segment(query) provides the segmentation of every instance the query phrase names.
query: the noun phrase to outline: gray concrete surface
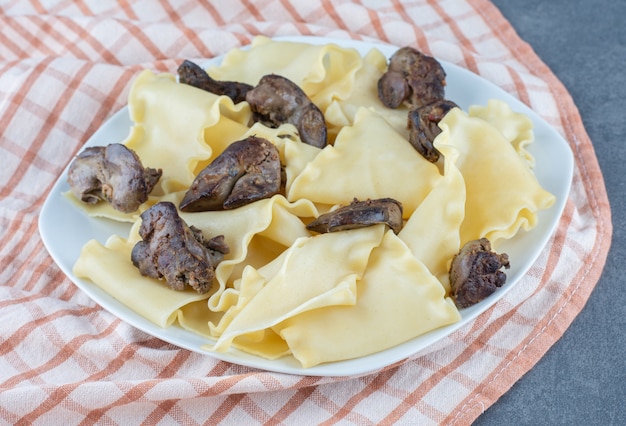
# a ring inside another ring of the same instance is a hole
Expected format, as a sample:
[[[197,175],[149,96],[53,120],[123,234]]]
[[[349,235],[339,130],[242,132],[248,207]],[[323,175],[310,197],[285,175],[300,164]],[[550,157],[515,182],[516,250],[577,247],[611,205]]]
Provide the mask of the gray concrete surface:
[[[612,245],[604,271],[586,306],[564,335],[530,371],[476,421],[474,425],[626,425],[626,280],[621,277],[621,268],[626,265],[626,0],[569,1],[565,0],[492,0],[511,23],[522,39],[526,41],[567,87],[574,99],[595,149],[603,173],[612,210],[614,231]]]

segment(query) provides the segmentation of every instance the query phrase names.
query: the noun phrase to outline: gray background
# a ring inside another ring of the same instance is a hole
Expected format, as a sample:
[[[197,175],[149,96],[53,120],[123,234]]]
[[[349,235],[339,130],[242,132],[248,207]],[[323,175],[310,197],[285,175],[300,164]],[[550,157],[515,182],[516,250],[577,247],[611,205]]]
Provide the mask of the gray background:
[[[605,269],[598,284],[585,307],[564,335],[531,370],[476,421],[474,425],[626,425],[626,307],[624,294],[626,279],[621,277],[620,267],[626,266],[626,196],[624,171],[626,163],[626,0],[567,1],[563,0],[492,0],[521,36],[561,80],[573,97],[594,147],[603,173],[613,216],[613,239]]]

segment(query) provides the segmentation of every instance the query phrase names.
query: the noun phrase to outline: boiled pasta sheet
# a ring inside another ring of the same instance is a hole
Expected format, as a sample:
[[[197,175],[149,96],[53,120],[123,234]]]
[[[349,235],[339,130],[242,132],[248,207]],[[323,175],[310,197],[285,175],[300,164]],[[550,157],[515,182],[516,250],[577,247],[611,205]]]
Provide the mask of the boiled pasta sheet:
[[[333,305],[305,312],[286,319],[274,328],[285,339],[294,357],[306,368],[325,362],[330,362],[368,355],[397,345],[429,331],[459,321],[460,315],[453,302],[445,297],[445,290],[423,263],[416,259],[405,243],[389,230],[385,235],[380,245],[373,250],[362,278],[356,283],[357,299],[354,305]]]
[[[216,268],[216,283],[207,305],[211,312],[210,316],[203,310],[197,309],[193,312],[187,312],[183,309],[185,316],[180,322],[182,326],[203,335],[215,336],[220,334],[228,319],[221,320],[223,313],[227,319],[232,313],[232,306],[241,303],[240,292],[240,278],[247,267],[260,268],[272,262],[299,239],[310,237],[300,217],[314,217],[319,213],[311,202],[304,200],[291,204],[280,194],[269,199],[261,200],[237,209],[236,214],[232,211],[221,211],[197,213],[181,213],[182,218],[202,231],[206,235],[212,236],[222,234],[231,251]]]
[[[308,199],[316,203],[327,204],[349,204],[355,197],[361,200],[388,197],[394,198],[402,203],[404,216],[408,218],[442,177],[438,167],[423,158],[401,134],[394,130],[384,118],[370,109],[362,108],[357,112],[353,126],[345,126],[339,133],[334,145],[328,145],[309,163],[295,179],[288,192],[287,196],[289,200]]]
[[[540,186],[533,173],[533,159],[526,147],[533,141],[532,121],[498,101],[469,108],[469,114],[455,107],[440,123],[442,131],[434,143],[444,156],[443,170],[423,158],[407,141],[406,108],[387,109],[378,100],[377,81],[386,70],[387,59],[375,48],[361,58],[356,50],[335,46],[273,41],[259,36],[249,49],[232,50],[220,65],[207,70],[214,79],[255,83],[265,74],[281,74],[298,84],[324,112],[333,143],[321,149],[301,143],[296,127],[287,123],[273,130],[257,122],[250,126],[251,111],[246,101],[235,105],[230,99],[176,82],[175,76],[144,71],[136,77],[129,94],[129,110],[133,125],[124,143],[137,152],[144,166],[163,169],[163,176],[147,202],[135,213],[123,216],[106,207],[86,208],[89,214],[133,222],[129,235],[111,237],[104,245],[92,240],[85,245],[73,269],[78,277],[91,280],[133,310],[163,328],[178,322],[180,326],[207,338],[207,351],[226,351],[232,347],[270,359],[292,354],[304,367],[371,354],[459,320],[459,312],[447,296],[450,288],[448,277],[449,262],[465,242],[475,238],[506,239],[536,224],[538,211],[550,206],[555,198]],[[231,250],[217,267],[213,290],[202,296],[191,290],[180,292],[169,289],[164,282],[141,276],[129,256],[138,239],[139,213],[162,199],[178,205],[196,175],[231,143],[253,135],[267,139],[278,148],[286,179],[284,193],[232,210],[180,214],[186,223],[200,229],[207,239],[222,234]],[[397,236],[383,225],[313,236],[304,224],[335,206],[349,204],[355,197],[362,200],[390,197],[402,202],[405,224]]]
[[[420,260],[429,271],[439,280],[446,290],[450,291],[449,276],[449,262],[461,247],[460,228],[465,216],[466,189],[463,177],[456,165],[459,153],[456,149],[448,144],[447,134],[442,134],[437,141],[437,147],[444,157],[444,175],[409,218],[398,235],[407,245],[416,259]]]
[[[209,295],[201,295],[194,290],[172,291],[164,283],[142,276],[130,260],[133,244],[118,236],[111,236],[104,245],[95,240],[91,240],[84,246],[78,259],[73,268],[73,272],[77,277],[91,280],[110,295],[134,311],[161,327],[171,326],[176,320],[181,310],[184,306],[204,299],[206,322],[211,313],[206,307],[206,300]]]
[[[257,336],[289,318],[305,312],[329,306],[344,305],[353,305],[357,303],[357,281],[362,278],[372,250],[381,244],[385,229],[384,224],[348,231],[300,238],[289,248],[273,261],[259,268],[247,266],[237,287],[239,295],[236,302],[222,318],[222,322],[215,327],[219,335],[217,342],[210,349],[216,351],[226,351],[239,336]],[[244,345],[246,341],[238,341],[238,348]]]
[[[465,217],[460,227],[461,243],[483,237],[490,239],[492,243],[498,240],[511,238],[521,229],[529,230],[537,224],[537,211],[550,207],[555,201],[555,196],[543,189],[537,180],[524,156],[519,154],[512,142],[518,137],[514,135],[509,135],[509,140],[491,123],[481,118],[471,116],[456,107],[447,114],[440,123],[443,132],[437,137],[436,144],[444,141],[457,149],[460,155],[456,163],[465,181],[466,195]],[[491,102],[487,108],[501,108],[497,102]],[[493,114],[488,111],[486,115]]]
[[[220,66],[208,68],[209,75],[218,80],[226,80],[243,82],[256,86],[263,76],[269,74],[278,74],[290,80],[299,86],[323,112],[334,98],[345,98],[352,92],[355,74],[362,64],[362,58],[356,49],[340,47],[334,44],[314,45],[306,43],[283,41],[273,41],[266,37],[260,36],[254,39],[250,47],[245,49],[235,49],[226,54]]]
[[[310,235],[300,217],[313,217],[318,214],[315,206],[305,199],[291,204],[281,194],[271,198],[258,201],[239,208],[235,211],[218,211],[198,213],[181,213],[181,217],[188,223],[193,225],[209,236],[223,235],[231,251],[216,268],[216,278],[218,287],[209,300],[209,307],[216,312],[223,312],[228,310],[237,296],[232,293],[235,280],[241,276],[244,266],[248,265],[260,267],[270,262],[299,238]]]
[[[507,141],[511,143],[520,157],[527,161],[530,168],[534,167],[534,157],[525,149],[534,141],[533,124],[529,117],[524,114],[512,111],[511,107],[507,103],[497,100],[490,100],[487,105],[473,105],[469,107],[468,114],[469,116],[483,119],[500,131]]]
[[[234,105],[228,97],[215,95],[188,85],[177,83],[174,76],[169,74],[155,74],[149,70],[144,70],[135,79],[130,92],[128,102],[130,117],[134,124],[129,135],[124,144],[136,152],[144,166],[163,169],[163,174],[159,184],[163,192],[186,189],[190,186],[197,173],[228,145],[233,142],[233,138],[245,132],[250,116],[249,106],[245,103]]]
[[[219,321],[222,313],[236,303],[237,295],[232,294],[233,281],[241,275],[244,265],[260,267],[269,263],[301,237],[310,236],[300,217],[314,217],[318,213],[312,203],[305,201],[290,204],[281,194],[237,209],[237,214],[226,211],[195,213],[180,213],[183,220],[199,229],[209,238],[223,234],[230,251],[216,269],[216,281],[214,291],[201,296],[193,290],[175,291],[168,288],[164,281],[143,277],[131,261],[131,250],[140,239],[138,232],[140,219],[133,225],[127,238],[112,236],[104,246],[94,240],[87,243],[74,266],[74,272],[77,277],[91,280],[128,307],[161,327],[168,327],[178,318],[182,326],[203,335],[209,335],[208,321]],[[174,193],[163,197],[163,201],[171,201],[178,205],[184,193]],[[204,304],[193,304],[202,299]]]
[[[398,237],[391,231],[387,231],[380,245],[373,250],[362,278],[356,282],[357,297],[355,305],[331,305],[308,311],[288,318],[274,326],[272,330],[283,338],[292,354],[305,368],[325,362],[337,361],[371,354],[391,347],[430,331],[458,321],[460,315],[454,304],[446,295],[449,287],[448,276],[448,261],[458,252],[460,245],[459,227],[464,217],[465,189],[463,177],[454,164],[459,155],[455,148],[449,145],[438,146],[445,158],[444,175],[437,183],[410,217]]]
[[[363,62],[355,75],[353,89],[347,97],[334,99],[323,112],[325,116],[330,133],[337,134],[343,127],[353,125],[359,109],[368,108],[384,118],[393,129],[404,137],[408,139],[407,116],[409,111],[407,105],[402,105],[395,109],[386,108],[380,100],[378,94],[378,81],[387,69],[387,58],[377,49],[371,49],[363,58]]]
[[[129,94],[128,103],[129,114],[133,124],[127,137],[122,143],[136,152],[144,166],[163,170],[163,175],[145,203],[136,212],[125,214],[114,209],[107,203],[103,202],[91,205],[77,201],[70,191],[64,194],[73,203],[92,217],[101,217],[123,222],[134,222],[142,212],[156,202],[162,195],[188,188],[198,172],[208,164],[231,143],[247,131],[251,113],[247,103],[234,104],[228,97],[215,95],[188,85],[178,84],[174,76],[166,73],[156,74],[149,70],[144,70],[135,77]]]

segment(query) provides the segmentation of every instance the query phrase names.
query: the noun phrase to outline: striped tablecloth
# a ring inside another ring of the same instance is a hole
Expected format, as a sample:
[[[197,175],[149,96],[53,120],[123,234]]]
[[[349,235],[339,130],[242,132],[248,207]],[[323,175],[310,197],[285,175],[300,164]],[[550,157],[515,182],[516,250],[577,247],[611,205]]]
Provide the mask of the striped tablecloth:
[[[7,0],[0,7],[0,343],[0,424],[150,424],[249,423],[290,424],[332,423],[351,424],[469,424],[529,370],[566,329],[583,306],[599,278],[610,243],[612,229],[609,205],[597,160],[574,103],[564,87],[488,0],[345,1],[313,0],[225,0],[204,4],[188,0],[130,1]],[[131,81],[141,68],[174,71],[181,58],[207,58],[245,44],[258,34],[271,36],[304,34],[383,41],[399,46],[411,45],[484,76],[530,106],[565,137],[576,156],[573,187],[557,232],[523,281],[481,317],[424,352],[383,371],[361,377],[327,378],[296,376],[253,370],[178,348],[137,330],[97,306],[65,277],[44,248],[38,232],[38,218],[44,199],[67,163],[96,129],[125,103]]]

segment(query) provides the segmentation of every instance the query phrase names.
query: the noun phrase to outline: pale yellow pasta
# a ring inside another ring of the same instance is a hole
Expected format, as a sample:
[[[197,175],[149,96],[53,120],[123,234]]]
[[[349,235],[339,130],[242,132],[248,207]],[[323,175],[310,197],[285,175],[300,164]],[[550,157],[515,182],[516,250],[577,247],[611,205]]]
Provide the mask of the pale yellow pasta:
[[[78,208],[85,211],[89,216],[97,218],[104,218],[113,220],[119,222],[123,222],[132,223],[137,220],[139,214],[148,207],[146,202],[140,206],[137,212],[129,213],[124,213],[113,208],[110,203],[104,202],[100,202],[93,204],[85,203],[77,199],[71,191],[63,192],[64,197]]]
[[[490,100],[486,106],[478,105],[471,105],[468,111],[469,116],[483,119],[500,131],[506,140],[510,142],[521,157],[526,160],[532,168],[534,165],[534,158],[525,148],[534,141],[533,124],[529,117],[521,113],[514,112],[508,104],[499,100]]]
[[[330,133],[337,134],[343,127],[353,125],[358,111],[362,108],[367,108],[375,112],[386,120],[393,129],[404,137],[408,139],[407,118],[408,110],[405,104],[396,109],[386,108],[379,99],[378,92],[378,81],[387,68],[387,60],[379,50],[373,49],[364,56],[362,65],[356,73],[352,91],[346,98],[336,99],[326,108],[324,112]]]
[[[337,361],[371,354],[397,345],[426,332],[457,321],[461,318],[453,302],[446,298],[445,291],[438,281],[419,260],[414,257],[409,249],[392,231],[388,231],[379,247],[375,248],[372,252],[363,278],[357,282],[357,302],[352,306],[330,306],[308,311],[285,320],[274,328],[286,340],[294,356],[306,368],[325,362]]]
[[[357,295],[356,282],[362,277],[372,249],[380,244],[385,229],[383,225],[379,225],[340,233],[331,233],[297,239],[283,254],[267,265],[258,269],[247,267],[244,271],[239,288],[240,296],[236,305],[230,308],[221,320],[226,323],[217,325],[221,332],[212,350],[221,351],[228,349],[232,341],[238,337],[265,330],[297,314],[326,306],[355,304]]]
[[[233,342],[232,346],[242,351],[268,359],[277,359],[291,354],[291,350],[285,340],[279,335],[271,329],[266,329],[255,333],[238,336],[235,342]],[[212,351],[211,347],[207,346],[203,348],[208,351]]]
[[[139,314],[161,327],[169,327],[176,321],[180,309],[191,303],[208,298],[208,295],[202,295],[191,289],[179,292],[170,290],[164,282],[160,282],[147,277],[143,277],[130,261],[130,255],[133,245],[118,236],[111,236],[104,246],[95,240],[89,241],[83,248],[80,256],[72,269],[76,277],[90,279],[109,294]],[[210,314],[207,308],[206,315]]]
[[[216,155],[211,145],[223,148],[232,142],[233,131],[224,132],[216,131],[211,133],[212,137],[210,141],[205,140],[205,133],[209,127],[218,126],[222,129],[237,127],[244,132],[250,116],[250,109],[245,102],[234,106],[230,99],[224,96],[220,97],[187,85],[176,83],[174,76],[167,74],[157,75],[146,69],[136,77],[129,95],[129,113],[134,124],[129,135],[124,144],[135,151],[146,167],[159,168],[164,171],[160,183],[171,181],[181,189],[185,189],[190,185],[202,164],[207,162]],[[216,137],[223,138],[216,141]]]
[[[208,72],[214,79],[244,82],[255,86],[263,76],[274,73],[289,79],[300,87],[322,111],[334,98],[343,98],[352,92],[354,76],[361,65],[362,59],[358,51],[350,48],[343,48],[333,44],[315,45],[303,43],[284,41],[274,41],[265,37],[256,37],[253,42],[250,49],[235,49],[226,54],[220,66],[210,68]]]
[[[349,204],[355,197],[361,200],[388,197],[394,198],[402,203],[405,217],[409,217],[430,191],[442,177],[437,167],[423,158],[416,150],[379,115],[370,110],[363,108],[357,112],[354,124],[343,128],[338,135],[334,145],[325,147],[304,169],[293,182],[287,195],[289,200],[308,199],[316,203],[327,204]]]
[[[460,229],[462,244],[470,240],[485,237],[494,242],[503,238],[512,238],[521,228],[528,230],[536,225],[538,211],[549,207],[554,203],[555,197],[541,187],[528,165],[518,154],[513,146],[499,131],[485,120],[469,116],[456,107],[447,114],[439,124],[443,131],[436,139],[436,144],[444,140],[460,152],[456,164],[465,179],[466,197],[465,217]]]
[[[378,100],[377,81],[386,69],[387,59],[375,48],[362,58],[357,51],[336,46],[274,41],[259,36],[250,48],[230,51],[220,66],[209,68],[212,78],[256,84],[263,75],[277,73],[297,83],[324,112],[332,142],[322,150],[302,143],[295,127],[287,123],[275,129],[250,123],[251,111],[246,101],[235,105],[230,99],[177,83],[172,75],[144,71],[135,79],[129,97],[129,110],[134,124],[125,143],[136,151],[145,166],[163,169],[163,177],[148,201],[132,214],[118,214],[105,204],[86,208],[88,214],[133,223],[128,236],[112,236],[104,246],[94,240],[87,243],[74,267],[75,275],[92,281],[134,311],[163,328],[175,324],[206,338],[207,351],[229,351],[232,347],[270,360],[291,355],[305,367],[376,353],[459,320],[459,312],[449,297],[448,263],[466,241],[484,236],[493,241],[512,237],[521,229],[530,229],[536,224],[538,211],[550,207],[555,198],[540,186],[532,171],[532,157],[525,148],[533,141],[532,121],[498,101],[469,108],[469,114],[455,108],[440,123],[442,132],[434,142],[443,155],[443,170],[423,158],[408,142],[406,107],[391,111]],[[158,201],[171,201],[177,206],[196,175],[230,144],[252,135],[264,138],[277,146],[286,177],[284,193],[233,210],[180,214],[185,222],[199,229],[208,238],[222,234],[231,250],[217,267],[213,290],[204,296],[190,290],[179,292],[169,289],[165,282],[141,276],[130,260],[131,249],[139,239],[140,213]],[[403,203],[405,224],[398,236],[383,225],[320,235],[309,232],[305,224],[325,211],[354,200],[390,197]]]
[[[460,227],[465,215],[465,183],[462,175],[455,164],[458,157],[458,153],[455,148],[444,144],[446,135],[438,139],[438,147],[445,159],[443,177],[409,218],[398,235],[407,245],[415,257],[421,261],[435,277],[437,277],[446,290],[450,290],[448,274],[450,260],[459,250],[461,246]]]
[[[211,338],[209,326],[209,321],[219,321],[220,313],[216,313],[208,309],[206,299],[201,300],[189,303],[183,306],[178,310],[177,315],[178,324],[184,329],[207,338]]]
[[[317,210],[311,202],[304,200],[290,204],[281,194],[271,198],[258,201],[239,208],[235,211],[214,211],[198,213],[180,213],[181,218],[202,231],[207,236],[223,235],[230,251],[216,269],[217,288],[209,300],[209,307],[216,312],[224,312],[230,307],[228,294],[224,295],[232,285],[234,280],[239,277],[244,265],[261,266],[271,261],[281,252],[293,244],[296,239],[310,236],[300,217],[313,217],[317,215]],[[178,203],[183,195],[179,193],[164,199]],[[131,242],[135,239],[131,236]]]

